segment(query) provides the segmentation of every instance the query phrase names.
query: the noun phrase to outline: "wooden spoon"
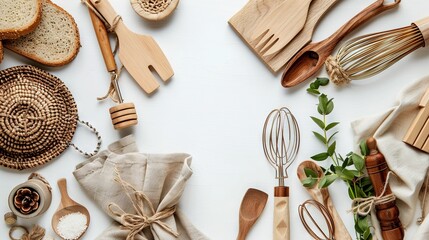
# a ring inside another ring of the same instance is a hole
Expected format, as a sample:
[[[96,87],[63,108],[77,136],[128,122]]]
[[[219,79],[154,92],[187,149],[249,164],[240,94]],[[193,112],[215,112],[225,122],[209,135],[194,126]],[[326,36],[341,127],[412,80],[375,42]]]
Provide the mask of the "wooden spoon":
[[[79,212],[86,216],[87,222],[86,226],[89,226],[90,220],[90,215],[88,211],[85,207],[71,199],[68,194],[67,189],[67,183],[65,178],[61,178],[57,183],[60,190],[61,196],[61,201],[59,206],[57,210],[53,215],[51,224],[54,231],[60,236],[62,235],[57,231],[57,226],[61,218],[62,217],[69,214]],[[76,239],[80,239],[83,236],[86,231],[86,228],[85,231]]]
[[[330,197],[329,193],[328,188],[324,188],[320,189],[317,184],[324,175],[322,170],[319,165],[312,161],[308,160],[302,162],[298,167],[297,172],[298,178],[301,180],[306,179],[307,177],[304,171],[305,168],[311,169],[318,174],[319,180],[313,187],[306,188],[307,192],[311,195],[312,198],[317,201],[324,205],[328,210],[332,217],[334,222],[335,230],[334,235],[335,239],[352,240],[352,239],[345,226],[341,218],[335,208]]]
[[[325,61],[339,42],[348,34],[373,17],[387,10],[394,8],[399,4],[401,0],[395,0],[394,2],[386,4],[383,2],[386,0],[378,0],[366,8],[350,20],[328,38],[318,43],[311,43],[299,51],[287,64],[284,71],[281,82],[284,87],[292,87],[301,83],[312,76],[314,74],[322,67]]]
[[[251,188],[247,190],[247,191],[243,198],[240,208],[239,219],[239,232],[236,240],[244,240],[249,231],[253,225],[259,217],[263,210],[266,204],[269,195],[262,191],[255,189]]]

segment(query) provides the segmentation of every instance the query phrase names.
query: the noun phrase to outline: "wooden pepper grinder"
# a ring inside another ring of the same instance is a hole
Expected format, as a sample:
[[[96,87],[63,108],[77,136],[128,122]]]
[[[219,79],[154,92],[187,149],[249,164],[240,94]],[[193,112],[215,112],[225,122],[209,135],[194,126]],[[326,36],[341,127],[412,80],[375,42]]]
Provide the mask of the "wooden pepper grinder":
[[[385,189],[384,196],[386,196],[392,193],[390,188],[387,182],[386,182],[389,171],[390,171],[383,155],[378,151],[376,141],[374,138],[369,138],[366,142],[370,152],[370,154],[366,157],[365,162],[369,177],[373,185],[376,196],[377,198],[383,194],[383,190]],[[394,200],[381,204],[375,204],[377,220],[378,218],[381,229],[383,240],[402,240],[404,237],[404,230],[400,221],[399,216],[399,211],[396,205],[396,201]],[[387,183],[386,189],[384,188]]]

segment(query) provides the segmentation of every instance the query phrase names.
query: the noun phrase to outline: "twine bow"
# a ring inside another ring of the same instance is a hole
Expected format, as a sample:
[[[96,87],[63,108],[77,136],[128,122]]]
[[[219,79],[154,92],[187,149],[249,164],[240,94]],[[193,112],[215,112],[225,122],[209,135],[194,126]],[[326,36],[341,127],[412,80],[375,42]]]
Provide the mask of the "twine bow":
[[[164,230],[175,237],[180,235],[165,223],[161,221],[171,216],[175,213],[176,209],[175,205],[158,212],[156,212],[153,205],[148,198],[143,192],[137,190],[130,184],[125,181],[121,178],[117,169],[115,169],[116,175],[114,180],[122,185],[127,195],[132,203],[136,213],[135,214],[127,213],[120,207],[114,203],[110,203],[108,206],[110,213],[117,217],[121,218],[121,223],[124,228],[130,231],[127,236],[126,240],[134,240],[136,235],[144,229],[148,227],[152,227],[153,224],[157,224],[159,226]],[[145,204],[146,203],[150,210],[150,215],[146,215],[144,210]],[[129,191],[133,191],[134,200],[130,194]]]
[[[382,193],[378,196],[373,196],[366,198],[357,198],[353,199],[352,203],[352,207],[351,211],[355,214],[360,214],[358,215],[364,216],[368,215],[370,213],[374,206],[382,204],[385,204],[390,202],[396,200],[396,196],[392,193],[385,195],[386,190],[388,186],[390,177],[394,173],[390,170],[387,175],[386,181],[384,185]]]

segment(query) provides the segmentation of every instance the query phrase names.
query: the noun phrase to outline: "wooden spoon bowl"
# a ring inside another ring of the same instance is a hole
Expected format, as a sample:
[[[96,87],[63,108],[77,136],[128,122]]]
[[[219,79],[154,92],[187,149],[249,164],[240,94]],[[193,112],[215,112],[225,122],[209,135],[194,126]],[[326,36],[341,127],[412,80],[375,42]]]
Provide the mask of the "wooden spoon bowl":
[[[313,161],[307,160],[301,163],[298,167],[297,172],[298,178],[301,180],[306,179],[307,177],[304,170],[306,168],[310,169],[317,173],[318,177],[318,182],[311,187],[306,188],[307,192],[310,194],[313,199],[319,202],[325,206],[328,210],[331,215],[334,222],[335,230],[334,235],[336,239],[348,240],[352,240],[352,239],[345,226],[341,218],[335,208],[330,197],[328,188],[324,188],[320,189],[318,186],[320,179],[324,177],[323,171],[319,165]]]
[[[69,196],[67,190],[67,184],[66,179],[62,178],[57,183],[60,190],[61,196],[61,201],[57,210],[53,215],[51,224],[53,229],[57,234],[59,236],[61,236],[57,229],[58,224],[63,216],[74,213],[81,213],[85,216],[87,221],[85,225],[89,226],[90,220],[90,215],[87,209],[82,205],[76,202],[72,199]],[[87,229],[86,227],[85,231],[76,239],[80,239],[83,236]]]
[[[247,190],[247,191],[243,198],[240,208],[239,217],[239,232],[236,240],[243,240],[246,238],[247,234],[253,225],[261,214],[266,204],[268,197],[266,193],[256,189],[251,188]]]

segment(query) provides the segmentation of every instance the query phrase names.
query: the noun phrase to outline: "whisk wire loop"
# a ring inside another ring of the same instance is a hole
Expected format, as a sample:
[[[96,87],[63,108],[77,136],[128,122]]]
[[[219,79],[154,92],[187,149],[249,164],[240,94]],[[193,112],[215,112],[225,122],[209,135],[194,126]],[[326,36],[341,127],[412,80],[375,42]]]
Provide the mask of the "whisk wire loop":
[[[300,219],[304,227],[307,231],[314,239],[319,240],[335,240],[334,236],[335,230],[335,226],[334,221],[332,216],[328,210],[324,205],[317,201],[313,200],[306,200],[303,204],[299,205],[298,210]],[[325,221],[328,230],[328,234],[323,231],[321,226],[315,219],[308,209],[308,205],[314,207],[321,214]],[[312,224],[322,236],[318,235],[311,226]],[[306,221],[308,217],[311,221],[311,225]]]
[[[265,121],[262,135],[263,149],[266,158],[276,171],[276,178],[279,179],[279,186],[284,186],[284,179],[287,178],[287,169],[292,163],[296,157],[299,150],[300,142],[300,133],[298,124],[296,119],[289,109],[283,106],[282,108],[273,110],[269,113]]]

